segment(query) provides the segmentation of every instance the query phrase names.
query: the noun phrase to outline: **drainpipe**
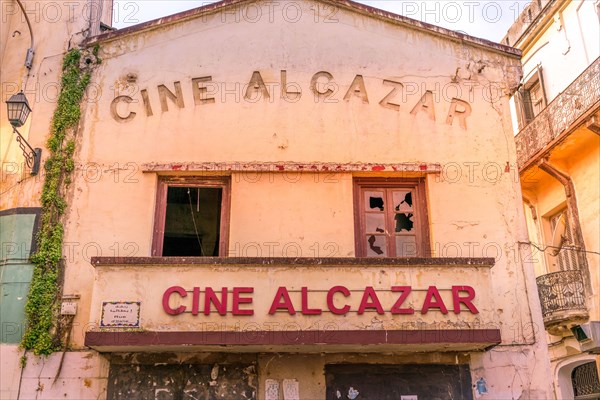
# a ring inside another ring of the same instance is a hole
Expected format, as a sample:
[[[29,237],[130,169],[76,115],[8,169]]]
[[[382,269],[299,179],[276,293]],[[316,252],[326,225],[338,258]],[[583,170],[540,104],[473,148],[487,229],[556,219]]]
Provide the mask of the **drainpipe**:
[[[546,158],[542,158],[538,163],[538,167],[562,184],[565,190],[567,205],[567,218],[572,231],[573,239],[576,249],[576,257],[578,262],[579,270],[582,274],[585,285],[586,291],[588,295],[592,293],[591,281],[590,277],[582,231],[579,221],[579,215],[574,185],[571,178],[565,173],[549,163]]]

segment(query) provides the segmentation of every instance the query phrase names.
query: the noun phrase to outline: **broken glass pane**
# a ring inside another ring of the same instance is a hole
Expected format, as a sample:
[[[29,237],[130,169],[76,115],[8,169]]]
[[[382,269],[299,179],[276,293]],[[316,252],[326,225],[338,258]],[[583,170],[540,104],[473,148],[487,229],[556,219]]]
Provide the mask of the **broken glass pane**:
[[[405,231],[409,232],[413,230],[414,223],[413,220],[413,213],[400,213],[395,215],[395,221],[396,223],[395,232],[400,232]]]
[[[384,196],[383,192],[365,192],[365,207],[367,211],[375,210],[384,211]]]
[[[385,215],[382,213],[366,213],[366,233],[385,233]]]
[[[416,237],[414,236],[396,236],[396,257],[413,257],[417,256]]]
[[[386,241],[386,237],[379,235],[368,235],[367,238],[367,257],[387,256]]]
[[[393,203],[395,211],[405,212],[409,212],[413,211],[413,196],[411,191],[393,191]]]

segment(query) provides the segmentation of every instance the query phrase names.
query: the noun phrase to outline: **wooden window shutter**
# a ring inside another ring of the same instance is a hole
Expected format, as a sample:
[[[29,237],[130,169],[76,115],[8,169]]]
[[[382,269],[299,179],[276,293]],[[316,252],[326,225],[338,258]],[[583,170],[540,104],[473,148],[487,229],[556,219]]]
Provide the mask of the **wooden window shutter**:
[[[543,108],[545,108],[548,104],[546,92],[544,83],[542,66],[538,65],[536,68],[536,78],[539,83],[541,89],[543,104]]]
[[[518,127],[519,131],[523,128],[524,124],[523,122],[522,107],[523,107],[522,102],[522,90],[520,87],[515,93],[514,98],[516,115],[517,117]]]
[[[515,93],[514,99],[518,125],[519,130],[522,130],[532,118],[530,103],[530,98],[529,93],[522,85]]]
[[[533,120],[535,116],[534,115],[532,102],[530,90],[526,89],[522,89],[522,93],[521,97],[523,108],[522,106],[524,121],[524,126]]]

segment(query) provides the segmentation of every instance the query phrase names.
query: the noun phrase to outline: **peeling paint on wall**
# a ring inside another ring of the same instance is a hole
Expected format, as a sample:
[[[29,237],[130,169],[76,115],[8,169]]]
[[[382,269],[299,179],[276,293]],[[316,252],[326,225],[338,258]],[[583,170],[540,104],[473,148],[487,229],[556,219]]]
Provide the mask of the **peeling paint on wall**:
[[[256,399],[256,373],[254,365],[232,364],[161,364],[137,365],[133,368],[127,364],[112,364],[110,368],[107,399],[111,400],[140,398],[144,399],[149,398],[159,400],[189,398],[199,400],[206,400],[218,398],[235,399]]]

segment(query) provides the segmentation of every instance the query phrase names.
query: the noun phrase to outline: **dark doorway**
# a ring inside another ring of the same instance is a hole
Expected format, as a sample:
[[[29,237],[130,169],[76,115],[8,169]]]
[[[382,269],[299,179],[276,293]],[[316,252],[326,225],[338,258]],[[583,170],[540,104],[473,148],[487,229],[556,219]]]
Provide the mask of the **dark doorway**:
[[[185,364],[163,365],[121,364],[111,364],[109,373],[107,397],[108,400],[184,400],[192,399],[201,400],[215,400],[219,399],[240,400],[256,399],[256,370],[253,364]]]
[[[327,400],[353,399],[362,400],[399,400],[404,396],[411,399],[426,400],[472,400],[471,379],[468,365],[397,365],[354,364],[326,365]]]

